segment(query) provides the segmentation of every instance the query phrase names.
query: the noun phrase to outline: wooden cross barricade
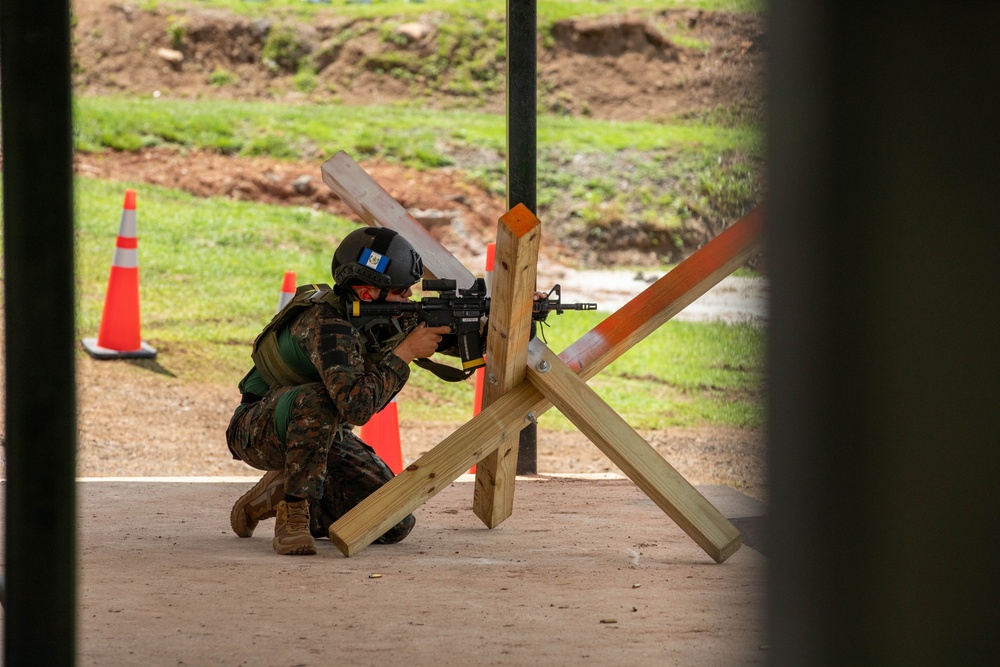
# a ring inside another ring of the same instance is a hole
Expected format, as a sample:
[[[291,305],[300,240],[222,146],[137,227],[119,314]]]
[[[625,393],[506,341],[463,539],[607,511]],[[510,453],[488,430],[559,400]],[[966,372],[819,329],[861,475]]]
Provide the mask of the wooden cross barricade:
[[[473,501],[475,514],[491,529],[507,518],[512,512],[519,430],[554,405],[675,522],[716,562],[723,562],[741,547],[738,530],[585,383],[592,377],[743,264],[762,243],[763,207],[755,209],[646,289],[557,356],[536,338],[529,341],[532,302],[541,224],[527,208],[518,204],[499,219],[487,349],[489,398],[484,400],[483,410],[334,523],[328,534],[344,555],[352,557],[474,465],[478,467]],[[322,165],[323,181],[368,224],[390,228],[406,237],[421,255],[428,273],[470,285],[475,277],[343,151]]]

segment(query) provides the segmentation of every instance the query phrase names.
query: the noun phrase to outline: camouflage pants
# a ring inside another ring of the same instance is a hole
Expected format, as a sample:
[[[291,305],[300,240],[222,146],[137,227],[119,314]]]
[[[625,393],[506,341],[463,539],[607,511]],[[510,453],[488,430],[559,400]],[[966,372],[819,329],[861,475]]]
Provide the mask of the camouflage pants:
[[[235,412],[227,431],[227,442],[234,457],[260,470],[284,470],[285,493],[309,499],[311,532],[315,537],[327,537],[330,525],[393,477],[393,473],[374,451],[347,428],[342,428],[339,415],[321,382],[271,390],[263,399]],[[415,525],[415,518],[410,514],[378,539],[378,543],[395,543],[405,538]],[[288,422],[283,443],[276,428],[275,411],[283,395],[292,392]]]

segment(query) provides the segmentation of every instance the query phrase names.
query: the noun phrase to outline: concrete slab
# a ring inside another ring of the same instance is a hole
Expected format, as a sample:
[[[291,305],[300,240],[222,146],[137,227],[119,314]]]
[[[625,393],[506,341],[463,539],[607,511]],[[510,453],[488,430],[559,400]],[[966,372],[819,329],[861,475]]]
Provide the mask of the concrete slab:
[[[417,528],[402,544],[372,547],[347,559],[329,542],[321,539],[317,556],[281,557],[270,548],[273,520],[262,523],[254,537],[243,540],[230,533],[228,509],[254,478],[96,480],[79,482],[80,574],[78,633],[81,665],[404,665],[411,667],[450,665],[683,664],[746,665],[766,662],[763,627],[765,558],[748,544],[723,564],[716,564],[628,480],[542,477],[519,479],[512,518],[490,531],[471,513],[472,485],[460,479],[417,510]],[[760,522],[764,507],[729,487],[698,487],[728,518]]]

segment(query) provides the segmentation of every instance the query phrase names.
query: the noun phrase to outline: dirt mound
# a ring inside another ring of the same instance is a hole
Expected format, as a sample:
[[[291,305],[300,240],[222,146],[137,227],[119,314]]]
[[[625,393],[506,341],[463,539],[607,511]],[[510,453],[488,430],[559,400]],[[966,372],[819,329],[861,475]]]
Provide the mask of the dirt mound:
[[[326,100],[355,105],[417,102],[430,107],[470,106],[501,114],[505,107],[504,60],[494,45],[502,36],[502,19],[483,25],[481,43],[457,46],[443,56],[448,17],[429,13],[404,23],[387,19],[344,19],[331,10],[321,11],[312,22],[248,18],[224,11],[158,4],[138,6],[102,0],[74,0],[77,92],[98,95],[121,93],[190,98],[206,97],[320,102]],[[539,105],[549,111],[617,120],[659,118],[719,107],[760,107],[763,22],[757,17],[688,10],[662,12],[651,20],[630,16],[560,21],[540,29],[538,85]],[[303,82],[302,69],[314,72],[316,78]],[[482,84],[470,87],[463,76]]]
[[[735,109],[739,113],[758,114],[761,100],[760,72],[763,66],[760,49],[755,47],[762,39],[762,26],[749,17],[694,11],[663,12],[658,23],[683,27],[672,40],[649,21],[627,17],[610,17],[592,20],[566,20],[553,24],[554,48],[541,52],[539,70],[540,88],[547,91],[548,107],[551,111],[616,120],[662,119],[677,115],[694,114],[720,107]]]
[[[627,54],[633,54],[663,62],[679,60],[679,49],[644,20],[608,18],[594,21],[574,20],[565,20],[557,22],[553,25],[552,32],[558,50],[564,50],[592,57],[618,57]]]

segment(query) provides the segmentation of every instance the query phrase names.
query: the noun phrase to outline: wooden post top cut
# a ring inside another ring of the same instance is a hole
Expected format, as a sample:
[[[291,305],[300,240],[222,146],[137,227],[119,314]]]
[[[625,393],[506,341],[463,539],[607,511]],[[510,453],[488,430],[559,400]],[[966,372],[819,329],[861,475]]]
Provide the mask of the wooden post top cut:
[[[520,238],[539,225],[540,221],[524,204],[518,203],[503,215],[500,219],[517,238]]]

